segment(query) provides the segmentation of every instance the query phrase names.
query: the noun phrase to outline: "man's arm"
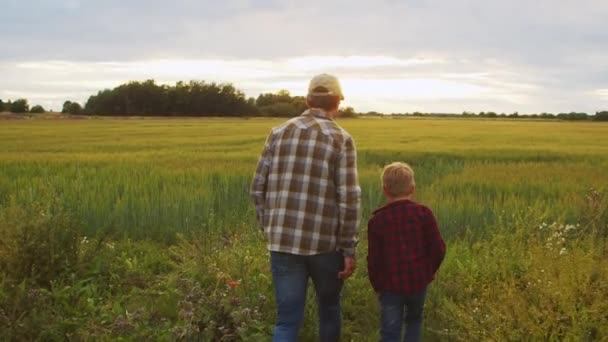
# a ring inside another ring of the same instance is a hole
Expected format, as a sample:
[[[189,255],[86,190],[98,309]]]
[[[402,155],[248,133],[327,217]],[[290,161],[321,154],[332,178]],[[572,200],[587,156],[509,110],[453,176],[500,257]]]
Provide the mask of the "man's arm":
[[[267,179],[271,163],[272,135],[271,132],[266,141],[262,153],[259,159],[255,173],[251,185],[250,193],[255,203],[257,219],[261,227],[263,227],[264,208],[266,197]]]
[[[358,232],[360,201],[360,189],[358,181],[356,157],[356,151],[354,141],[349,137],[345,142],[345,146],[341,152],[336,170],[336,187],[337,201],[339,212],[339,226],[338,247],[345,256],[355,257],[355,248],[358,242]]]
[[[372,220],[370,220],[368,224],[368,253],[367,260],[368,276],[371,284],[374,290],[378,293],[379,287],[379,281],[378,276],[380,261],[380,250],[381,252],[380,240],[375,231],[373,227]]]

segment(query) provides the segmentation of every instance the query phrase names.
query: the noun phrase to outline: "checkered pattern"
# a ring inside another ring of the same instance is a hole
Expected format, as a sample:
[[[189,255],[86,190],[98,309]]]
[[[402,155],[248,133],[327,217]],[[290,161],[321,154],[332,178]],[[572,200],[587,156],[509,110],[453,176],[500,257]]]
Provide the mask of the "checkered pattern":
[[[385,291],[403,293],[412,293],[421,291],[432,281],[445,255],[445,245],[432,212],[429,208],[409,200],[399,200],[391,203],[375,211],[368,224],[368,272],[371,283],[375,291],[380,292]]]
[[[357,241],[359,219],[360,193],[357,174],[355,145],[350,135],[319,109],[309,109],[300,116],[292,119],[272,129],[263,149],[251,187],[251,193],[255,202],[258,220],[263,228],[268,241],[268,250],[301,255],[313,255],[337,250],[341,250],[346,255],[354,255]]]

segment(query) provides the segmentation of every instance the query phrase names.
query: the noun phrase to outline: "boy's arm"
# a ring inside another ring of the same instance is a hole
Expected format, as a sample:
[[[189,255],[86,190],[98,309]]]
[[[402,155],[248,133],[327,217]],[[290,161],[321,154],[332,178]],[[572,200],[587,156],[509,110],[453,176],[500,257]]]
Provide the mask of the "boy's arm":
[[[266,196],[267,180],[271,162],[271,154],[272,142],[271,144],[272,132],[266,140],[262,153],[259,159],[255,173],[251,185],[250,193],[254,201],[256,210],[257,220],[260,226],[263,228],[263,222],[264,208]]]
[[[348,138],[345,142],[344,148],[340,154],[336,171],[335,179],[337,203],[339,211],[339,226],[338,247],[345,255],[354,257],[355,253],[355,248],[358,241],[358,232],[360,201],[360,189],[358,181],[356,157],[356,151],[353,139]]]
[[[443,239],[440,232],[435,218],[431,210],[427,208],[426,218],[425,223],[426,226],[424,230],[425,243],[427,254],[431,259],[433,263],[435,273],[439,268],[445,256],[446,247]]]
[[[380,240],[378,236],[373,227],[372,219],[368,224],[368,250],[367,263],[368,275],[369,279],[374,291],[378,292],[379,288],[379,276],[378,276],[380,260],[380,250],[381,252]]]

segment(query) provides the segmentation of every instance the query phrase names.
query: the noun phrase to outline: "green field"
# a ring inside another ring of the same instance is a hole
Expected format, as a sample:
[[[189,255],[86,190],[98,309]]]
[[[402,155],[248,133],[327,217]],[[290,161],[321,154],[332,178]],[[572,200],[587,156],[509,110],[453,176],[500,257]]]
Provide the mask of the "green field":
[[[281,119],[91,119],[87,120],[0,120],[0,330],[7,339],[76,340],[154,339],[167,340],[268,340],[275,317],[267,251],[248,194],[248,186],[267,132]],[[608,124],[496,120],[368,118],[338,121],[354,136],[358,149],[363,211],[358,271],[347,283],[343,297],[344,341],[373,341],[378,339],[378,308],[365,271],[366,224],[372,210],[383,203],[378,179],[381,168],[391,161],[408,161],[416,171],[416,199],[432,207],[448,246],[448,254],[427,301],[425,336],[431,340],[608,340],[608,210]],[[316,330],[314,301],[309,300],[302,341],[315,340]],[[231,279],[239,282],[235,289],[227,285]]]

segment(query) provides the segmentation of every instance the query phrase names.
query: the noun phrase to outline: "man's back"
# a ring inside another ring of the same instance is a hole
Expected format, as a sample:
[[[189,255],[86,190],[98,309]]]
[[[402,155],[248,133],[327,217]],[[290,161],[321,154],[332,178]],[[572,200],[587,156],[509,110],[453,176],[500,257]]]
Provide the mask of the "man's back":
[[[267,140],[256,174],[252,188],[260,221],[267,236],[270,250],[301,255],[311,255],[341,249],[353,249],[356,242],[357,211],[360,192],[357,181],[355,147],[351,137],[321,110],[310,109],[298,117],[292,119],[273,129]]]

